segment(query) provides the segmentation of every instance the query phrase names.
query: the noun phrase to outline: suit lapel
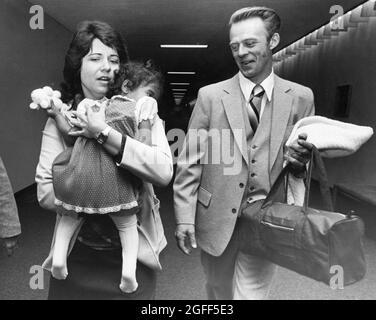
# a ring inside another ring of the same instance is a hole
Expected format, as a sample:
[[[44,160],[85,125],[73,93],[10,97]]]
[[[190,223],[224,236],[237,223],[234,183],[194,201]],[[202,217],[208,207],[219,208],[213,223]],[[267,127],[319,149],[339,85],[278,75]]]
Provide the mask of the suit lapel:
[[[288,92],[291,90],[288,84],[281,79],[277,76],[275,76],[275,82],[272,101],[273,105],[272,114],[271,141],[270,139],[270,171],[277,158],[285,133],[292,108],[293,98]]]
[[[236,128],[237,130],[241,129],[241,137],[239,137],[239,134],[234,133],[234,139],[238,146],[243,157],[248,165],[248,158],[247,145],[245,131],[245,125],[243,115],[243,103],[242,94],[239,83],[238,74],[229,81],[228,86],[223,89],[227,93],[222,97],[222,101],[227,118],[230,126],[233,131],[233,133]]]

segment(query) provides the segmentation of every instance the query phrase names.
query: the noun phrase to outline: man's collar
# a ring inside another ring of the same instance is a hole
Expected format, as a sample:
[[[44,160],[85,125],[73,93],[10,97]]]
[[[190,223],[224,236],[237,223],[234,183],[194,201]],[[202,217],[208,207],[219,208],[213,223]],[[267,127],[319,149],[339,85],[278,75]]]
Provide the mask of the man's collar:
[[[239,71],[239,80],[240,86],[246,101],[248,101],[252,91],[256,84],[252,82],[252,81],[248,79]],[[272,68],[272,70],[268,77],[261,82],[260,84],[263,88],[265,91],[268,100],[270,103],[272,96],[272,94],[274,86],[274,79],[275,79],[274,75],[274,71]]]

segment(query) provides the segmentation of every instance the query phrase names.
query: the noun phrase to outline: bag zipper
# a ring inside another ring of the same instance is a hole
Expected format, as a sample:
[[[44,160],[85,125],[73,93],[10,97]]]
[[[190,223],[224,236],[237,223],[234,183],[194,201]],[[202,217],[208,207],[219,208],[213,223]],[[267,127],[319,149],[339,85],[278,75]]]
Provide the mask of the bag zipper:
[[[274,224],[272,223],[261,220],[261,224],[265,224],[264,225],[278,229],[292,231],[294,231],[294,228],[288,227],[283,226]]]

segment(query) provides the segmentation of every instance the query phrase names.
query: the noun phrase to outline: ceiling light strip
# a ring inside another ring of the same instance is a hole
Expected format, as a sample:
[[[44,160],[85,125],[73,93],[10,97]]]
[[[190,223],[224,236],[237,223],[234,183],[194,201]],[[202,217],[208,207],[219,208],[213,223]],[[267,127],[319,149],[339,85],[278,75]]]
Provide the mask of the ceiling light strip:
[[[167,74],[181,75],[185,74],[183,75],[192,75],[196,74],[196,72],[188,71],[171,71],[167,72]]]
[[[160,48],[175,48],[192,49],[199,49],[208,48],[208,45],[192,45],[184,44],[186,45],[180,44],[162,44],[161,43]]]

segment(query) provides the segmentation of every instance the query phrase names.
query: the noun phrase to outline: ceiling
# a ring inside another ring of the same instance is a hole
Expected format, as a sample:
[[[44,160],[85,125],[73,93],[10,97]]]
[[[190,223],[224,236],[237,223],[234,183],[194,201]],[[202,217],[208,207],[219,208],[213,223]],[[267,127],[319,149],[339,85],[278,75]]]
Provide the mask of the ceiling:
[[[58,22],[73,32],[79,21],[84,20],[100,20],[108,22],[120,32],[126,41],[131,58],[153,58],[164,72],[171,71],[195,71],[196,75],[166,75],[165,99],[173,101],[169,82],[190,82],[188,97],[194,97],[198,88],[209,83],[222,80],[234,74],[237,70],[228,47],[228,31],[227,27],[228,19],[235,10],[243,7],[261,5],[273,8],[278,12],[282,19],[281,42],[277,50],[293,42],[309,32],[329,21],[332,16],[329,11],[332,5],[341,5],[345,12],[365,1],[362,0],[210,0],[63,0],[32,0],[31,3],[42,5],[46,13],[53,17]],[[159,44],[209,44],[207,49],[161,49]]]

